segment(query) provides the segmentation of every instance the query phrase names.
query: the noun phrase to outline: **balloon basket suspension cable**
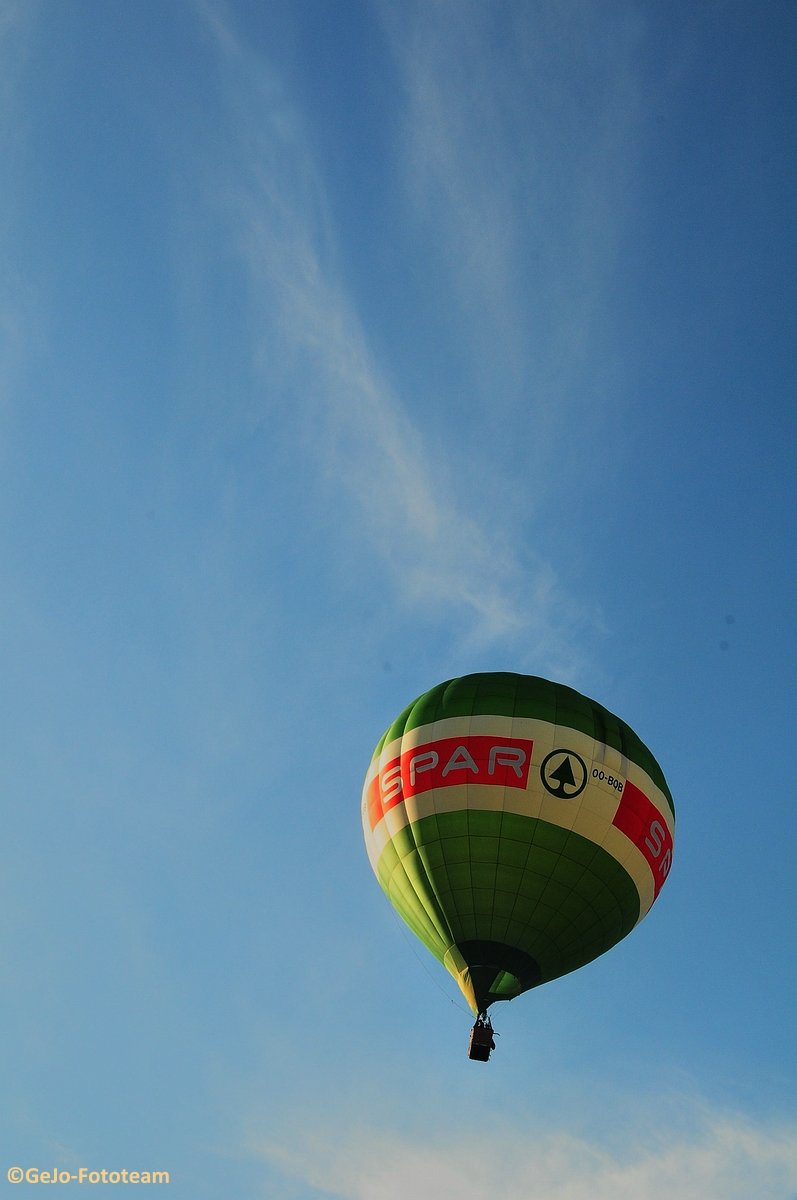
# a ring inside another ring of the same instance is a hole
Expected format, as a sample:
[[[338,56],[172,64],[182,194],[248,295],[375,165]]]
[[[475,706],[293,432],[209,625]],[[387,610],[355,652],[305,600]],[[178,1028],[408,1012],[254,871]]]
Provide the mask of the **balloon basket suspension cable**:
[[[491,1051],[496,1048],[494,1038],[499,1035],[493,1028],[489,1014],[486,1008],[479,1013],[471,1030],[468,1057],[477,1061],[488,1061]],[[446,993],[436,977],[432,973],[408,936],[405,928],[395,912],[391,908],[391,913],[403,938],[410,948],[413,955],[439,991],[453,1006],[470,1015],[470,1011]]]
[[[403,939],[411,950],[413,956],[420,965],[425,974],[429,977],[437,989],[449,1003],[461,1011],[471,1015],[471,1010],[467,1008],[460,1002],[449,995],[441,984],[438,978],[429,968],[425,960],[418,951],[415,942],[408,935],[406,927],[393,909],[390,908],[391,914]]]

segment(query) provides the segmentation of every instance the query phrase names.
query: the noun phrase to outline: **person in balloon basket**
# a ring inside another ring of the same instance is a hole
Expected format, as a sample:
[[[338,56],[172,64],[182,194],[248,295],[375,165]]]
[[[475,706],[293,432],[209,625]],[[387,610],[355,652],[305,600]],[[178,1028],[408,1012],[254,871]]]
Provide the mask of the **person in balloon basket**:
[[[491,1050],[495,1050],[495,1044],[492,1027],[489,1016],[482,1016],[480,1013],[472,1029],[469,1048],[469,1058],[480,1061],[488,1061]]]

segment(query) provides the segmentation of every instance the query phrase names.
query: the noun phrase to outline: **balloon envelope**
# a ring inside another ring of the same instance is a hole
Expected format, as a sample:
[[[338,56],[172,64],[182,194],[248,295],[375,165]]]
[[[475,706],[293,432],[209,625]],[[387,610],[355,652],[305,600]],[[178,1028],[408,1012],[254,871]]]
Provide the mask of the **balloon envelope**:
[[[369,858],[382,888],[401,917],[456,979],[474,1014],[584,965],[621,940],[647,914],[671,868],[675,819],[673,802],[661,769],[649,750],[623,721],[571,688],[539,678],[508,673],[473,674],[442,683],[410,704],[380,739],[367,772],[362,799],[362,821]]]

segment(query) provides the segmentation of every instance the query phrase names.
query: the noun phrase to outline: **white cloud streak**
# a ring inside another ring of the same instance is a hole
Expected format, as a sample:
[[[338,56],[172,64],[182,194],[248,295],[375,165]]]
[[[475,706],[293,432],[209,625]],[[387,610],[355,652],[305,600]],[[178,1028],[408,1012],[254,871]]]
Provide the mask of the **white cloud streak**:
[[[659,1129],[652,1136],[614,1129],[613,1143],[624,1142],[623,1152],[564,1132],[539,1134],[519,1129],[451,1136],[435,1141],[393,1137],[382,1132],[361,1130],[353,1135],[341,1131],[335,1139],[305,1138],[289,1144],[254,1138],[249,1149],[290,1178],[341,1200],[403,1200],[409,1194],[419,1200],[437,1200],[441,1196],[456,1196],[458,1200],[484,1200],[485,1196],[500,1195],[505,1200],[672,1200],[788,1200],[797,1195],[797,1126],[754,1124],[741,1117],[704,1113],[695,1116],[692,1131]]]
[[[567,677],[574,672],[580,629],[595,620],[560,587],[555,568],[525,547],[517,553],[517,514],[499,512],[489,486],[483,495],[452,486],[458,465],[438,446],[433,455],[420,427],[373,351],[364,315],[358,311],[338,265],[339,245],[329,214],[322,181],[299,115],[267,62],[255,58],[240,40],[223,7],[204,2],[199,8],[224,63],[226,96],[237,126],[238,161],[224,198],[252,287],[252,301],[258,324],[257,353],[270,405],[280,407],[275,393],[289,394],[302,411],[306,453],[324,468],[327,505],[333,488],[348,496],[355,540],[367,534],[403,602],[438,615],[446,610],[475,649],[502,643],[523,647],[529,663]],[[477,189],[478,163],[465,173],[460,166],[468,129],[451,125],[451,102],[430,79],[433,54],[426,64],[405,65],[415,142],[407,171],[422,176],[432,161],[437,185],[448,194],[447,209],[459,213],[456,241],[467,248],[461,291],[492,298],[491,328],[512,329],[522,309],[513,262],[513,230],[518,222],[499,187]],[[521,361],[523,334],[516,327],[508,357]],[[522,480],[527,511],[534,474]],[[486,476],[503,474],[494,463],[485,467]]]
[[[544,0],[494,9],[468,0],[438,0],[402,7],[380,6],[407,93],[403,142],[405,187],[420,232],[432,230],[448,274],[447,284],[478,351],[472,360],[494,378],[500,357],[502,383],[514,382],[518,401],[532,410],[535,424],[559,433],[574,424],[579,402],[606,361],[611,334],[606,305],[616,264],[639,106],[634,58],[641,30],[640,18],[632,13],[611,13],[579,0]]]

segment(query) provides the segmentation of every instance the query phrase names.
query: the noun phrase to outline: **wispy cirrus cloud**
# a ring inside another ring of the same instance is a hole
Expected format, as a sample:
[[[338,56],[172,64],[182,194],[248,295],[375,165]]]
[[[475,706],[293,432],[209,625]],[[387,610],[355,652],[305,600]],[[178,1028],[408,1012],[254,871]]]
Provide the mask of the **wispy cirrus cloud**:
[[[658,1127],[654,1133],[614,1130],[610,1146],[565,1132],[536,1133],[520,1128],[453,1134],[437,1139],[392,1136],[380,1130],[337,1131],[337,1137],[300,1136],[288,1143],[253,1137],[249,1149],[289,1178],[340,1200],[402,1200],[407,1194],[425,1200],[454,1195],[460,1200],[483,1200],[484,1196],[500,1195],[507,1200],[641,1200],[751,1200],[784,1200],[797,1194],[797,1125],[753,1123],[741,1117],[703,1110],[696,1111],[691,1129]]]
[[[381,360],[364,314],[346,280],[353,266],[341,260],[343,242],[330,212],[322,174],[300,112],[287,93],[273,64],[254,54],[239,36],[224,7],[205,0],[197,8],[218,51],[233,146],[226,181],[219,194],[249,282],[255,330],[254,347],[266,395],[263,403],[276,412],[287,403],[304,428],[303,452],[322,469],[325,505],[336,490],[348,514],[348,539],[361,543],[364,534],[383,561],[381,574],[391,579],[400,601],[434,613],[448,610],[465,640],[476,646],[522,644],[529,663],[568,675],[578,660],[580,631],[595,618],[560,585],[555,565],[520,543],[516,514],[501,512],[490,479],[508,479],[502,462],[462,462],[477,440],[478,417],[457,446],[430,446],[417,412],[406,401],[392,368]],[[439,185],[449,190],[448,205],[460,213],[458,239],[467,249],[467,285],[492,302],[494,325],[516,326],[512,353],[505,355],[504,378],[513,371],[510,360],[522,344],[523,302],[516,289],[513,235],[518,219],[512,196],[476,185],[477,172],[459,168],[466,128],[450,128],[451,95],[432,94],[429,66],[409,83],[417,105],[427,104],[441,113],[434,146],[426,145],[428,120],[410,112],[409,119],[427,132],[414,134],[416,150],[427,164],[443,161]],[[487,488],[462,486],[464,477],[484,480]],[[505,412],[496,400],[496,420]]]
[[[489,9],[479,4],[440,0],[436,3],[379,7],[399,69],[405,98],[402,132],[403,185],[416,223],[416,235],[435,244],[437,268],[445,271],[448,290],[475,348],[473,364],[532,411],[537,427],[547,417],[559,434],[578,412],[578,399],[605,367],[612,335],[609,298],[618,261],[639,109],[637,52],[642,20],[632,13],[599,14],[587,3],[548,2]]]

